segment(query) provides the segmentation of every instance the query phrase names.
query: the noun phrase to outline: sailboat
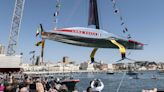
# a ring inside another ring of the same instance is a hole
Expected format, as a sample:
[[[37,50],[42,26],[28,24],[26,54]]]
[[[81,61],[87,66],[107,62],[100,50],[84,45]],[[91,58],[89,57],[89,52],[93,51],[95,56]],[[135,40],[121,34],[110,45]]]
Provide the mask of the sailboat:
[[[114,71],[107,71],[106,74],[111,75],[115,74],[114,73]]]
[[[126,58],[126,49],[138,50],[142,50],[144,45],[143,43],[133,40],[121,37],[101,29],[99,23],[99,18],[97,6],[97,0],[89,0],[89,14],[88,25],[95,25],[95,28],[79,27],[59,28],[61,29],[56,28],[49,32],[44,31],[42,24],[40,24],[39,33],[36,34],[40,34],[42,38],[42,48],[44,48],[44,41],[48,39],[49,40],[51,40],[59,42],[73,45],[86,47],[90,47],[94,48],[90,55],[91,63],[95,63],[95,61],[94,57],[98,48],[110,48],[119,49],[121,54],[121,60],[127,59]],[[78,81],[80,80],[67,79],[65,80],[63,80],[62,83],[67,85],[68,89],[73,90],[75,87],[76,83],[80,82]],[[42,56],[43,58],[43,53]]]
[[[120,37],[114,34],[108,32],[104,30],[100,29],[98,12],[97,5],[97,0],[90,0],[89,3],[89,14],[88,25],[95,25],[95,28],[79,27],[72,27],[66,28],[54,29],[50,32],[45,32],[42,26],[42,24],[40,24],[40,34],[44,42],[46,39],[55,41],[64,43],[73,45],[86,47],[90,47],[94,48],[90,55],[90,58],[92,63],[96,61],[95,60],[94,57],[96,52],[98,49],[99,48],[110,48],[119,49],[121,54],[121,60],[127,59],[126,58],[126,49],[141,50],[143,49],[144,44],[140,42],[133,40],[125,38]]]
[[[128,70],[126,74],[130,76],[131,78],[135,79],[139,79],[138,75],[139,77],[139,73],[134,70],[136,69],[132,68],[132,65],[130,64],[128,64]]]

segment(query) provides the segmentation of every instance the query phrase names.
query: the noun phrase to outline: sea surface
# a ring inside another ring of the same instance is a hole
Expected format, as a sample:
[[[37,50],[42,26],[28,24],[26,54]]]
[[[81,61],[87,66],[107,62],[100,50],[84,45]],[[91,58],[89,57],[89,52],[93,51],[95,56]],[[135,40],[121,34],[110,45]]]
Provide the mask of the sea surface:
[[[79,91],[79,92],[83,92],[89,85],[90,81],[96,79],[94,78],[98,78],[101,79],[105,86],[102,92],[141,92],[143,88],[144,89],[151,89],[156,88],[160,90],[164,90],[164,74],[160,74],[156,71],[145,71],[143,72],[138,72],[138,78],[140,79],[134,79],[133,76],[125,75],[127,74],[123,72],[121,73],[116,73],[112,75],[111,75],[104,73],[78,73],[70,74],[76,79],[80,79],[80,81],[76,86]],[[118,90],[119,85],[120,84],[120,86],[120,87]],[[121,85],[120,82],[121,82],[122,79],[122,81]],[[155,78],[157,79],[152,79]]]

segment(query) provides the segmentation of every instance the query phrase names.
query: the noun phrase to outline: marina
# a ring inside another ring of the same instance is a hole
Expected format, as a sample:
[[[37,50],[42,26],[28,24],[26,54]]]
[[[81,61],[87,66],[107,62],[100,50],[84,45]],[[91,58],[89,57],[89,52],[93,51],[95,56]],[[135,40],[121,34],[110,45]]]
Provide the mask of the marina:
[[[130,77],[132,76],[126,75],[124,77],[125,72],[119,73],[116,72],[114,75],[106,75],[106,73],[74,73],[70,74],[70,73],[65,74],[64,75],[65,76],[72,76],[73,79],[71,80],[78,79],[81,81],[78,83],[76,85],[76,90],[78,90],[78,92],[82,92],[86,90],[86,89],[90,84],[88,83],[92,80],[97,79],[95,78],[101,79],[104,84],[104,90],[103,88],[102,92],[117,92],[118,89],[118,92],[142,92],[142,90],[146,88],[147,89],[152,89],[157,88],[159,92],[162,92],[164,89],[164,84],[163,86],[164,79],[164,75],[160,75],[157,71],[140,71],[138,75],[138,79],[132,78]],[[54,79],[57,78],[61,78],[63,75],[63,74],[39,74],[42,78],[47,77],[49,81]],[[152,78],[155,74],[158,79],[152,79]],[[119,88],[120,81],[121,81],[123,76],[124,76],[123,80],[120,86]],[[78,82],[78,80],[74,80],[76,81]],[[38,75],[34,75],[37,76],[39,76]]]
[[[159,92],[160,90],[163,91],[164,89],[163,90],[164,86],[163,83],[164,79],[163,77],[164,75],[160,75],[156,72],[158,71],[148,71],[144,72],[140,72],[138,77],[140,78],[138,79],[131,79],[130,76],[126,75],[120,87],[119,92],[142,92],[142,89],[150,89],[157,88]],[[114,75],[98,74],[93,74],[93,76],[89,77],[87,77],[91,75],[86,74],[80,75],[81,76],[84,76],[78,79],[81,79],[81,84],[80,82],[77,86],[81,88],[78,89],[82,90],[82,89],[87,87],[89,84],[86,86],[84,83],[86,82],[82,80],[91,80],[95,78],[101,78],[104,83],[105,86],[103,91],[101,92],[116,92],[116,91],[118,87],[120,82],[123,75],[123,73],[115,73]],[[160,79],[154,80],[156,79],[151,79],[151,78],[154,74]],[[85,87],[81,87],[83,85],[85,85]],[[143,73],[143,75],[140,74]],[[77,75],[78,77],[79,75]]]

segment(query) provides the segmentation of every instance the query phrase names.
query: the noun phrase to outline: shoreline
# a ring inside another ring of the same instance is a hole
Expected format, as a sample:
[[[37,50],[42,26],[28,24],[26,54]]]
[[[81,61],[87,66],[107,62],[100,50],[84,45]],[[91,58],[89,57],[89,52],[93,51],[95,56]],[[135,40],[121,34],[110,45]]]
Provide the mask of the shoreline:
[[[77,71],[25,71],[22,73],[29,74],[61,74],[74,73],[104,73],[111,72],[118,73],[127,72],[127,70],[121,70],[117,71],[105,70],[107,71],[103,70],[91,70],[93,71],[89,70],[79,70]],[[138,72],[148,72],[157,71],[157,72],[160,70],[141,70],[139,71],[135,71]]]
[[[57,74],[70,73],[106,73],[108,71],[97,71],[93,70],[95,71],[82,70],[77,70],[79,71],[26,71],[22,73],[29,74]]]

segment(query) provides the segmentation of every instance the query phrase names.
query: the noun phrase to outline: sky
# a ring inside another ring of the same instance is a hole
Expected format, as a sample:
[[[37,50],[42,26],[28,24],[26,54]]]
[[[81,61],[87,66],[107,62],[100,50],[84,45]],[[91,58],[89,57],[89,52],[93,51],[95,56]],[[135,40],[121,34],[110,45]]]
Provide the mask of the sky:
[[[141,42],[148,45],[144,45],[144,50],[127,50],[127,57],[133,59],[140,61],[149,61],[164,62],[164,40],[163,42],[164,36],[163,37],[164,29],[164,0],[116,0],[117,3],[120,10],[120,12],[123,17],[131,35],[133,39]],[[54,27],[54,17],[53,15],[55,11],[56,0],[26,0],[25,3],[22,21],[21,27],[19,35],[17,48],[16,50],[17,54],[23,52],[23,63],[30,63],[30,57],[33,56],[28,53],[33,50],[37,51],[36,52],[36,56],[40,54],[40,47],[36,47],[34,44],[42,39],[35,37],[37,27],[41,22],[46,31],[51,31]],[[74,27],[78,26],[83,27],[87,27],[88,17],[88,5],[89,0],[61,0],[61,8],[60,13],[58,17],[58,28],[70,27]],[[90,60],[90,54],[93,48],[83,47],[70,45],[53,41],[46,40],[45,48],[44,59],[55,63],[62,60],[63,56],[68,56],[71,61],[75,61],[77,63],[83,62],[89,60]],[[99,13],[100,23],[100,28],[120,36],[127,36],[122,33],[119,17],[115,14],[113,14],[112,4],[110,0],[98,0]],[[15,0],[0,0],[0,43],[7,47],[8,43],[11,23]],[[121,58],[120,54],[118,49],[107,49],[99,48],[95,56],[96,61],[102,61],[106,63],[114,63]]]

